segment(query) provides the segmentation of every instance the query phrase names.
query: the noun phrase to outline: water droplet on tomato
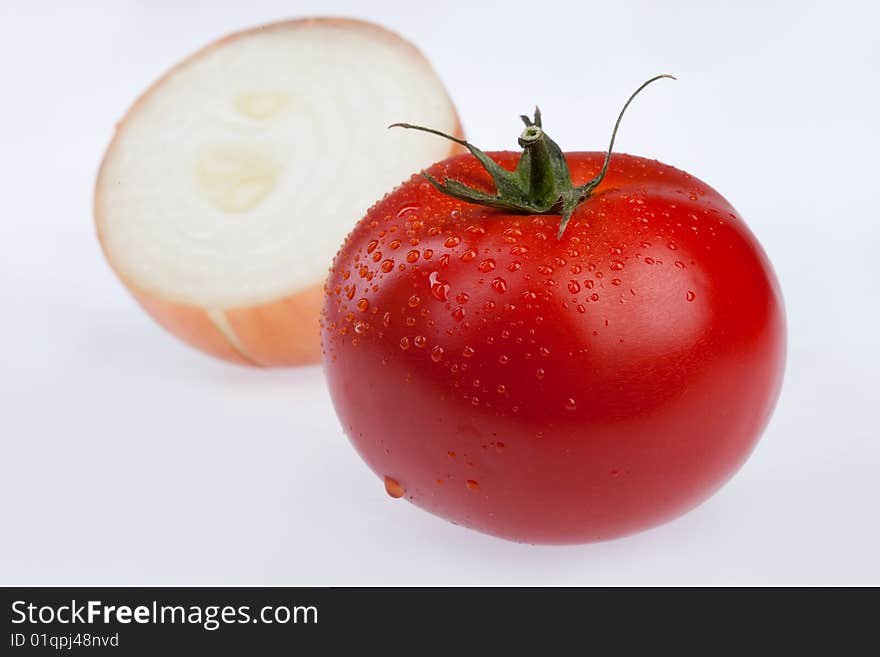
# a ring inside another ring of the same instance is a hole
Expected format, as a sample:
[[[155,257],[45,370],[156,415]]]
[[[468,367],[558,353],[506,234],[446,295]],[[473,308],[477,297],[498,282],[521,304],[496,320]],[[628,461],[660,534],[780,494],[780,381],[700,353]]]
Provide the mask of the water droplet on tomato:
[[[574,411],[577,409],[577,405],[576,400],[572,399],[574,398],[570,398],[565,401],[565,410],[570,411]]]
[[[568,289],[571,294],[578,294],[581,288],[579,283],[575,280],[570,280],[568,284]]]
[[[468,346],[465,346],[462,351],[462,353],[463,357],[468,358],[469,358],[474,355],[475,351],[472,347]]]
[[[434,363],[442,361],[444,353],[443,348],[439,346],[435,346],[431,352],[431,358]]]
[[[393,269],[394,265],[394,261],[391,259],[386,259],[381,263],[380,268],[384,273],[388,273]]]
[[[427,341],[426,337],[420,335],[413,338],[413,344],[418,348],[425,348]]]
[[[439,301],[446,301],[450,287],[449,283],[439,278],[439,272],[434,271],[429,276],[430,290],[432,295]]]
[[[407,350],[410,346],[410,342],[409,338],[405,336],[405,337],[401,338],[399,342],[399,345],[402,350]]]
[[[478,266],[478,270],[484,273],[488,273],[494,270],[496,266],[495,259],[489,258],[482,261]]]
[[[372,253],[377,247],[379,243],[378,240],[372,240],[368,243],[367,248],[367,253]]]
[[[611,270],[618,271],[624,269],[624,264],[622,261],[616,260],[611,263],[610,268]]]
[[[419,251],[414,249],[409,251],[406,256],[407,262],[412,263],[416,262],[418,259],[420,254]]]
[[[509,357],[506,355],[501,355],[499,358],[499,362],[502,366],[503,365],[507,364],[509,361]]]
[[[678,268],[680,269],[684,269],[685,267],[684,263],[680,261],[675,261],[674,265]]]
[[[458,306],[452,312],[452,316],[455,321],[458,322],[462,321],[465,316],[465,312],[462,307]]]
[[[444,245],[448,248],[452,248],[458,245],[461,241],[459,237],[450,237],[445,240]]]
[[[543,368],[539,368],[536,372],[536,377],[539,381],[545,377],[545,371]]]
[[[480,489],[479,483],[475,480],[467,480],[466,482],[466,486],[469,490],[474,492],[478,492]]]
[[[386,475],[384,478],[384,483],[385,489],[389,496],[396,499],[402,497],[405,493],[405,489],[393,478]]]
[[[417,295],[413,295],[409,297],[408,302],[409,307],[413,308],[418,307],[421,301],[420,297]]]
[[[696,296],[694,292],[692,291],[688,291],[686,297],[688,301],[694,301],[694,300]]]
[[[490,286],[492,290],[500,294],[505,293],[507,289],[507,284],[504,279],[500,277],[495,277],[491,282]]]
[[[358,300],[356,305],[358,310],[362,312],[366,312],[369,308],[369,302],[366,298],[362,298]]]
[[[399,248],[401,244],[400,240],[395,239],[389,243],[389,247],[393,250]]]
[[[469,262],[476,257],[477,253],[475,249],[469,249],[461,254],[460,259],[463,262]]]

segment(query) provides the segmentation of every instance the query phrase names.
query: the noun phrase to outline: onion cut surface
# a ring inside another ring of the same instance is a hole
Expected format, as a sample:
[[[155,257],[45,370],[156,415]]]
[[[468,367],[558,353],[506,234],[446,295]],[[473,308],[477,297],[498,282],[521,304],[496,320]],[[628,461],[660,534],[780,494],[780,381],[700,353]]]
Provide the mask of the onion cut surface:
[[[172,69],[139,98],[119,124],[101,166],[95,190],[95,215],[98,235],[108,261],[142,307],[170,332],[205,352],[235,362],[266,366],[307,364],[320,361],[318,318],[323,298],[322,281],[341,242],[373,203],[413,173],[458,151],[429,136],[385,129],[393,121],[411,121],[461,135],[457,115],[447,92],[425,58],[409,42],[377,25],[349,19],[307,19],[277,23],[230,35],[206,47]]]

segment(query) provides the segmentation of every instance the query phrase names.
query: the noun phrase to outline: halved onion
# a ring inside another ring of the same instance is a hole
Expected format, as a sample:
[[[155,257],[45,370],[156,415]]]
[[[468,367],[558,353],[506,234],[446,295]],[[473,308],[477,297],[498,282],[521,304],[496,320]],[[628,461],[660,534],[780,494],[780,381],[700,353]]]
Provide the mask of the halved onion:
[[[410,121],[460,135],[459,120],[447,93],[428,62],[413,45],[381,27],[356,20],[319,18],[276,23],[233,34],[209,45],[172,69],[138,99],[118,126],[99,172],[95,193],[95,213],[98,236],[110,264],[143,308],[170,332],[203,351],[236,362],[267,366],[304,364],[320,360],[318,320],[324,276],[342,240],[375,201],[413,173],[452,154],[448,142],[385,129],[393,121]]]

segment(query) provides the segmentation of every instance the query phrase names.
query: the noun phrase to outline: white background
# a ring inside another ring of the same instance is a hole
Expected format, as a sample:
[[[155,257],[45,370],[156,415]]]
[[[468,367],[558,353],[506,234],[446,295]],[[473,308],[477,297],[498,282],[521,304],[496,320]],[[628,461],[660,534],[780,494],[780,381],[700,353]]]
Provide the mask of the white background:
[[[0,13],[0,343],[0,584],[677,584],[880,583],[880,337],[880,221],[877,192],[880,170],[877,11],[871,2],[710,3],[598,2],[227,2],[3,2]],[[335,418],[320,369],[262,371],[223,364],[190,350],[165,334],[136,307],[104,262],[92,231],[91,196],[96,168],[116,122],[139,91],[177,60],[224,33],[270,20],[311,14],[353,15],[375,20],[402,33],[424,50],[451,91],[472,142],[487,148],[515,148],[517,115],[539,102],[553,137],[568,149],[602,149],[620,103],[641,80],[660,72],[676,73],[681,80],[655,85],[634,104],[620,134],[619,149],[665,160],[704,179],[733,201],[764,245],[777,269],[787,303],[790,342],[787,375],[778,409],[756,452],[734,480],[702,507],[663,527],[615,542],[562,548],[517,545],[458,528],[388,496],[350,447]]]

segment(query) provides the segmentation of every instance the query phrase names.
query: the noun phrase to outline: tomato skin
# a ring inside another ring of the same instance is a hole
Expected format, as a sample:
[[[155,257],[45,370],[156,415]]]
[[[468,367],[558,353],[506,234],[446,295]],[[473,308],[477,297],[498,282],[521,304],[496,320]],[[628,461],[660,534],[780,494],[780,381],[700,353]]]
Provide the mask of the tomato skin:
[[[558,215],[513,215],[447,198],[417,175],[370,208],[338,253],[327,281],[322,327],[325,368],[334,405],[353,445],[376,474],[398,482],[411,502],[451,521],[504,538],[531,543],[580,543],[622,536],[667,521],[705,500],[744,463],[768,420],[778,395],[784,366],[785,340],[784,314],[778,283],[761,247],[731,205],[712,188],[680,170],[651,160],[617,153],[601,186],[576,210],[562,238],[557,241]],[[428,172],[492,192],[489,178],[473,157],[464,154],[433,166]],[[604,153],[566,154],[574,185],[585,183],[599,172]],[[504,168],[514,169],[519,153],[490,153]]]

